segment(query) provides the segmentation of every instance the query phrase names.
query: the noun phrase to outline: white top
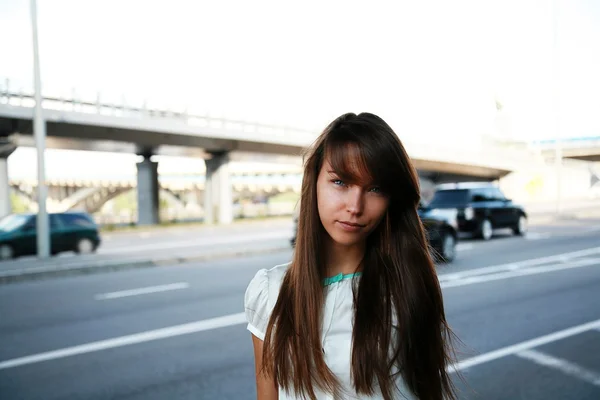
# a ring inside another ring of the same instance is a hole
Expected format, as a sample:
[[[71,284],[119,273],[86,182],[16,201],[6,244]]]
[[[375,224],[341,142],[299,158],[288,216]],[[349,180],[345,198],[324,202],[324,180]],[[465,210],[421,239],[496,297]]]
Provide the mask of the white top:
[[[332,283],[325,286],[325,306],[323,317],[321,338],[324,351],[325,362],[341,383],[344,395],[343,399],[379,400],[384,398],[381,394],[376,392],[373,396],[357,395],[353,387],[350,372],[352,344],[353,312],[353,300],[352,285],[360,277],[354,277],[350,279],[343,279],[339,275]],[[265,269],[259,270],[248,286],[245,295],[245,311],[248,322],[247,329],[263,341],[269,319],[277,299],[282,280],[290,263],[276,266],[270,270]],[[417,399],[414,395],[406,386],[399,374],[396,380],[397,391],[394,399]],[[279,392],[279,400],[301,400],[292,393],[286,393],[280,387]],[[333,395],[316,390],[317,400],[334,400]]]

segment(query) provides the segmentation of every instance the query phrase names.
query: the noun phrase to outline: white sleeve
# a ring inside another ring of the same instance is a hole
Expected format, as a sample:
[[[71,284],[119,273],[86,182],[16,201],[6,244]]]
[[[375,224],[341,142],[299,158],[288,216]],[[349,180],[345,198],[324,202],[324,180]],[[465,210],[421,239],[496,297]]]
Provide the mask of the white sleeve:
[[[270,316],[270,312],[268,308],[268,300],[269,282],[266,268],[258,271],[249,284],[245,293],[245,298],[244,302],[246,318],[248,322],[247,329],[259,339],[264,340],[265,335]]]

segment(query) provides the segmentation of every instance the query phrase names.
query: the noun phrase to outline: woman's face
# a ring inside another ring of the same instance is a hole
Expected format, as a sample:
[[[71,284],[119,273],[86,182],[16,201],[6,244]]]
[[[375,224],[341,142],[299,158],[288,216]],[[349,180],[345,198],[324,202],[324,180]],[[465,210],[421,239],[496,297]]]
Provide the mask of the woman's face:
[[[351,184],[343,181],[333,170],[329,161],[325,158],[317,180],[317,196],[318,210],[321,222],[326,231],[335,243],[345,246],[351,246],[363,243],[367,237],[377,226],[384,216],[390,199],[375,186],[369,185]]]

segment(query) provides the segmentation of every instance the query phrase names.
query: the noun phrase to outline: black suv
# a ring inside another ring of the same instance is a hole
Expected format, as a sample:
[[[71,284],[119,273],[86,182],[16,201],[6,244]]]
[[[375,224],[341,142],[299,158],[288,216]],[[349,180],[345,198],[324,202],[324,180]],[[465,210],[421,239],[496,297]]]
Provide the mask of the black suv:
[[[469,183],[461,184],[445,184],[438,186],[434,195],[427,207],[428,212],[433,215],[437,213],[441,214],[450,210],[456,210],[459,231],[469,233],[488,241],[492,236],[495,228],[511,228],[516,235],[524,235],[527,230],[527,214],[523,207],[515,204],[509,199],[507,199],[499,188],[492,184]]]
[[[424,227],[430,248],[433,250],[433,258],[437,261],[449,263],[455,259],[456,255],[456,250],[458,239],[458,223],[455,212],[450,211],[445,213],[433,212],[426,207],[421,203],[418,210],[418,214]]]
[[[85,254],[94,252],[100,244],[100,238],[97,225],[89,214],[82,212],[66,212],[49,214],[50,232],[50,247],[52,255],[64,252],[73,251],[79,254]],[[0,261],[26,255],[35,255],[37,251],[37,214],[11,214],[0,219]]]

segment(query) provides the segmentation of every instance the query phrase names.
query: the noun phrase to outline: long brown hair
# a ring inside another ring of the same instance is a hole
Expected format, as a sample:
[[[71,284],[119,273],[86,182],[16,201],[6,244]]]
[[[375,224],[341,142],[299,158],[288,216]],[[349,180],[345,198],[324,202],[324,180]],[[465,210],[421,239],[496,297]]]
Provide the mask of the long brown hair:
[[[354,319],[351,373],[355,390],[358,394],[372,395],[378,386],[385,399],[392,399],[394,388],[393,367],[397,368],[411,391],[420,399],[455,398],[454,388],[446,369],[452,362],[450,340],[453,335],[446,321],[441,290],[422,225],[417,213],[420,194],[418,175],[398,137],[386,122],[377,116],[369,113],[356,114],[348,113],[334,120],[321,134],[306,155],[299,214],[297,240],[292,262],[284,277],[278,298],[268,324],[263,350],[264,373],[273,378],[276,385],[299,396],[315,397],[314,387],[333,394],[339,394],[340,384],[325,362],[320,337],[324,298],[322,281],[326,276],[323,254],[326,233],[320,221],[317,206],[317,176],[326,157],[334,169],[349,174],[348,145],[357,150],[358,160],[368,172],[370,177],[390,197],[389,206],[382,221],[368,238],[362,266],[363,272],[354,295]]]

